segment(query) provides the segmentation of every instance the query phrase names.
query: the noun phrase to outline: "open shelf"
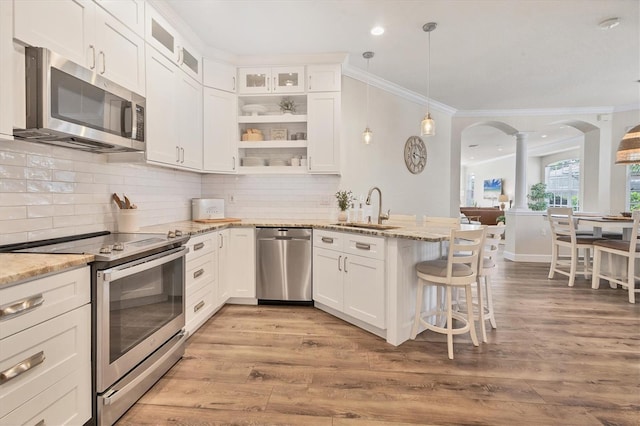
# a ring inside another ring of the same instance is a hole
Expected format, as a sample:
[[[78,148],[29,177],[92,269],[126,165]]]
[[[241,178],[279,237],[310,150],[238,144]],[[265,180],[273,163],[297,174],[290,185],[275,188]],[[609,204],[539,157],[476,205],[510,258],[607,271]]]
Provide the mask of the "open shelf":
[[[308,144],[306,140],[266,140],[264,141],[244,141],[238,142],[238,148],[258,149],[277,148],[306,148]]]
[[[242,124],[243,123],[292,123],[307,122],[307,114],[279,114],[277,115],[269,115],[247,116],[238,116],[238,123]]]
[[[307,166],[259,166],[251,167],[239,166],[238,169],[238,174],[243,174],[247,175],[252,174],[307,174]]]

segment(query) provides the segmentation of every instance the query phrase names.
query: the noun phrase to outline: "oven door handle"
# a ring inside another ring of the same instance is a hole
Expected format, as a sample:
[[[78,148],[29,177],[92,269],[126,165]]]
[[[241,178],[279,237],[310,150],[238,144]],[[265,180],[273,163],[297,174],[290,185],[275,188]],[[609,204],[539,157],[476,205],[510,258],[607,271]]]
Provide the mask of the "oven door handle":
[[[127,264],[102,271],[103,281],[106,282],[111,282],[143,271],[148,270],[172,261],[181,257],[185,256],[188,251],[187,247],[183,246],[143,259],[139,262],[131,264]]]

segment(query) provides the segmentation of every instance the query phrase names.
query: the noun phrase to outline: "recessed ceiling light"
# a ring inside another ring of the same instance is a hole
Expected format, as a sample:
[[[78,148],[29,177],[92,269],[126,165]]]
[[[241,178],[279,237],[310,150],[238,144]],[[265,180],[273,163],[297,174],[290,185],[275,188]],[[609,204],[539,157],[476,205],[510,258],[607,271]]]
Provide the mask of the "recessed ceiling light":
[[[549,136],[547,134],[543,134],[542,133],[541,138],[546,138]]]
[[[370,32],[371,34],[376,36],[381,35],[385,32],[385,29],[381,26],[376,26],[372,28]]]
[[[503,149],[502,145],[497,145],[497,151],[501,152]]]
[[[619,25],[620,23],[620,18],[616,17],[612,17],[614,18],[609,18],[602,21],[598,24],[599,28],[603,30],[608,30],[613,28]]]

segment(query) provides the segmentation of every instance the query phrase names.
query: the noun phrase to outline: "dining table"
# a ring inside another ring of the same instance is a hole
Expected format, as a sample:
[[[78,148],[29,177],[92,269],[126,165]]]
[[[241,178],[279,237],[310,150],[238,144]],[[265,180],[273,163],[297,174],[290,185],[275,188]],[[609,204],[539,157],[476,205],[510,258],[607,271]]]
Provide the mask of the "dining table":
[[[633,227],[633,218],[622,216],[609,216],[605,215],[601,216],[581,216],[575,215],[574,218],[579,226],[591,227],[593,230],[593,237],[602,237],[603,229],[617,231],[622,230],[622,239],[625,241],[630,241]]]

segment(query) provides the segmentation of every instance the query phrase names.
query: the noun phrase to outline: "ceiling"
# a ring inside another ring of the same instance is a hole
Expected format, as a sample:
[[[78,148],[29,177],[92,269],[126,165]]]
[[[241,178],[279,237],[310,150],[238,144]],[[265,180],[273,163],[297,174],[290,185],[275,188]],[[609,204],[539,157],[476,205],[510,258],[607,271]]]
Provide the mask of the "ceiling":
[[[368,67],[372,74],[422,95],[427,92],[427,34],[421,29],[424,22],[437,22],[438,27],[431,35],[431,77],[430,98],[459,111],[528,109],[625,108],[640,104],[640,1],[636,0],[165,0],[206,45],[239,56],[345,52],[349,66],[366,69],[363,51],[376,52]],[[620,25],[609,30],[602,30],[597,23],[612,17],[620,17]],[[382,25],[386,30],[382,36],[372,36],[369,31],[374,25]]]

